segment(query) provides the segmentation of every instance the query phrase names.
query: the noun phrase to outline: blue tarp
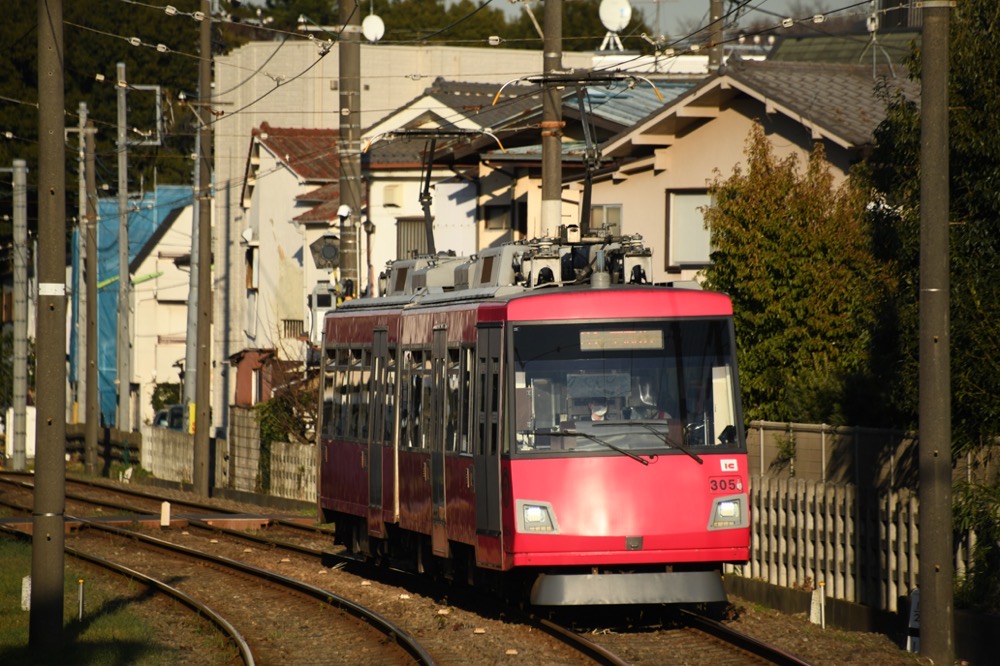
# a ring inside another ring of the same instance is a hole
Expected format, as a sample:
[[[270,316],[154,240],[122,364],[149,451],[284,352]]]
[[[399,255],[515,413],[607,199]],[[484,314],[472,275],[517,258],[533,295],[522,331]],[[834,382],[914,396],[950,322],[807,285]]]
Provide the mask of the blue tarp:
[[[98,381],[102,420],[107,425],[115,425],[117,408],[117,352],[119,276],[119,223],[117,198],[98,199],[97,251],[98,263],[97,278],[98,288],[97,357]],[[141,200],[129,199],[128,228],[129,263],[132,263],[173,210],[193,204],[193,189],[189,186],[158,186],[154,192],[146,193]],[[76,268],[79,262],[78,245],[74,231],[73,254],[73,288],[72,313],[74,322],[82,321],[78,315],[80,304],[78,298],[79,288]],[[70,358],[70,379],[75,382],[77,374],[77,330],[75,326],[71,329]]]

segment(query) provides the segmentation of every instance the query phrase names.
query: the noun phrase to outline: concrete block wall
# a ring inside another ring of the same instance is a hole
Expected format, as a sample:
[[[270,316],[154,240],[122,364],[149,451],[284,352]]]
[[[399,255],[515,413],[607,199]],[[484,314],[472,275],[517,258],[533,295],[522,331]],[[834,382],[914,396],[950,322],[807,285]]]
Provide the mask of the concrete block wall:
[[[140,460],[144,469],[160,479],[189,483],[193,483],[193,435],[164,428],[143,424],[141,430]]]
[[[259,424],[252,408],[230,407],[231,428],[228,443],[228,451],[230,459],[228,463],[229,477],[229,487],[235,490],[250,492],[259,492],[260,477],[259,470],[260,448]]]
[[[282,498],[313,502],[316,500],[317,468],[316,452],[317,448],[313,445],[295,444],[274,441],[271,446],[271,459],[270,494]]]

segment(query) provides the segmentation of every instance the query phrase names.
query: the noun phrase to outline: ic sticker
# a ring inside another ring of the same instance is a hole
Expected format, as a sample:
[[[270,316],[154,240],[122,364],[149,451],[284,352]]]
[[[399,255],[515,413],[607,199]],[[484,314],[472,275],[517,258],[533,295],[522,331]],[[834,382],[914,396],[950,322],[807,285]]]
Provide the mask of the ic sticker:
[[[722,472],[738,472],[738,459],[720,459],[720,465]]]

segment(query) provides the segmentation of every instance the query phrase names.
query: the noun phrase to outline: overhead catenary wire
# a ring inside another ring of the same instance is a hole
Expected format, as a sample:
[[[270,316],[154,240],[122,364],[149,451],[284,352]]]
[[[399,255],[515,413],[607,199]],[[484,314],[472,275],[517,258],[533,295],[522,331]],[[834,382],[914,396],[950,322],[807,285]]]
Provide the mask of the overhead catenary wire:
[[[235,110],[222,113],[210,121],[214,124],[225,118],[232,118],[251,110],[255,104],[290,82],[306,75],[322,59],[322,55],[303,70],[289,77],[283,77],[279,80],[272,76],[271,80],[276,82],[275,86],[255,99]],[[170,58],[174,56],[197,59],[199,56],[150,42],[138,37],[128,37],[94,29],[77,23],[65,22],[69,26],[102,34],[113,38],[122,40],[131,45],[156,49]],[[813,20],[815,15],[798,18],[784,17],[773,25],[767,26],[750,33],[744,33],[744,38],[771,33],[792,25],[802,24],[813,30],[819,30]],[[218,61],[218,65],[243,69],[251,73],[236,86],[244,85],[255,77],[261,75],[268,76],[264,70],[266,63],[255,68],[242,67],[229,62]],[[265,28],[285,37],[268,59],[269,62],[276,52],[284,46],[287,41],[293,38],[304,41],[315,41],[299,34],[272,28]],[[825,16],[848,12],[853,9],[870,4],[866,0],[825,12]],[[130,0],[118,0],[122,3],[145,7],[161,12],[167,12],[166,7]],[[620,62],[612,66],[606,66],[594,71],[607,71],[613,69],[629,73],[630,67],[628,62]],[[6,97],[0,97],[0,102],[27,105],[37,108],[37,102]],[[678,46],[686,40],[705,30],[707,26],[703,27],[671,42],[670,46]],[[693,45],[685,49],[675,49],[671,55],[681,55],[700,51],[702,47]],[[433,36],[443,34],[448,28],[458,24],[457,23],[423,37],[427,40]],[[757,5],[753,10],[763,13],[769,13],[777,16],[781,16]],[[749,4],[749,0],[730,12],[725,16],[730,17],[739,9]],[[114,123],[94,119],[97,123],[109,127],[115,127]],[[8,139],[27,141],[31,140],[11,134]],[[472,13],[480,11],[490,3],[485,2],[475,8]],[[898,7],[877,10],[882,14],[899,9]],[[394,77],[399,75],[380,75],[376,74],[366,78]],[[187,159],[186,156],[163,155],[162,158],[176,158]],[[177,12],[176,15],[193,17],[194,13]],[[421,74],[408,75],[411,79],[423,78]],[[68,118],[74,117],[75,113],[67,110],[66,114]],[[735,38],[724,41],[730,44]],[[214,21],[223,22],[216,18],[210,18]],[[5,137],[0,133],[0,141]],[[266,29],[260,26],[254,27],[260,29]],[[454,78],[462,78],[460,74]],[[394,109],[384,109],[388,112]],[[461,117],[457,113],[454,117]]]

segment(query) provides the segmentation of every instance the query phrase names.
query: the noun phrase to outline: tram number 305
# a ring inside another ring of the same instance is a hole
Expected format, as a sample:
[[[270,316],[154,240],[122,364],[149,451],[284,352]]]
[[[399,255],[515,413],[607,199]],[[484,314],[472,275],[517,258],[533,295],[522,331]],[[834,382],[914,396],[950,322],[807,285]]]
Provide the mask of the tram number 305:
[[[743,491],[741,480],[737,477],[718,477],[709,479],[709,487],[711,492],[722,492]]]

